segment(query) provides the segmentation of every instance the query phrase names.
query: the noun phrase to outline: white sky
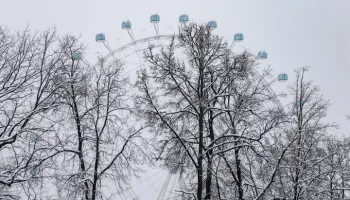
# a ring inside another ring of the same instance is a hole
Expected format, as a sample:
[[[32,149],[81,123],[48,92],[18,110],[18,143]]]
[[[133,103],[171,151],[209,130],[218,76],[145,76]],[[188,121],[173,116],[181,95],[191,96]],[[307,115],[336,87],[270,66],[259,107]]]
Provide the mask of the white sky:
[[[187,13],[191,21],[198,22],[206,22],[210,20],[216,20],[218,24],[218,29],[214,31],[231,42],[234,32],[242,32],[245,36],[244,46],[254,52],[264,49],[270,54],[267,62],[274,70],[274,75],[285,71],[292,80],[294,69],[306,65],[311,67],[311,71],[308,76],[315,84],[320,86],[325,98],[330,100],[332,104],[327,119],[331,122],[335,121],[341,125],[341,129],[336,131],[337,135],[350,135],[350,121],[346,121],[346,115],[350,115],[350,80],[348,79],[350,70],[350,0],[295,0],[291,1],[273,0],[178,0],[174,1],[164,0],[129,0],[125,1],[115,0],[5,0],[1,1],[0,23],[13,30],[20,30],[29,25],[32,30],[43,30],[49,27],[55,26],[60,34],[70,33],[81,35],[82,42],[88,45],[87,51],[90,59],[95,58],[94,53],[98,51],[106,53],[101,44],[96,44],[94,40],[95,34],[101,32],[105,33],[109,42],[113,48],[126,44],[129,40],[127,33],[120,28],[121,22],[126,19],[131,19],[133,26],[133,30],[136,38],[154,35],[153,28],[149,22],[149,16],[155,12],[161,16],[160,33],[172,33],[178,25],[178,16],[183,13]],[[286,89],[286,84],[277,83],[273,88],[281,92]],[[173,28],[167,29],[171,24]]]

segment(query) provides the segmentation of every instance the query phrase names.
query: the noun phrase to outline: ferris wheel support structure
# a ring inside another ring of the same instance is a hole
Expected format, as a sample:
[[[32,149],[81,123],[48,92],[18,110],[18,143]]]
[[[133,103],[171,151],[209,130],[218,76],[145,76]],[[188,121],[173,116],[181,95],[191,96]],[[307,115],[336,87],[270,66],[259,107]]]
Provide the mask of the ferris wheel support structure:
[[[112,52],[112,50],[107,40],[103,42],[104,46],[106,47],[109,52]]]

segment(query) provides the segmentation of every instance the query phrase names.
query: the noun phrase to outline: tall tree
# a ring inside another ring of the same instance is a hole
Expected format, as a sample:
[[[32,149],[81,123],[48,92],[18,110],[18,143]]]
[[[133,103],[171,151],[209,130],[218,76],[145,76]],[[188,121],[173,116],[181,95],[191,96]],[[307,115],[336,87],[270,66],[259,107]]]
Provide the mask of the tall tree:
[[[311,81],[306,81],[305,74],[310,68],[304,67],[295,71],[296,76],[295,81],[290,88],[294,100],[290,108],[290,114],[291,118],[287,132],[288,140],[295,139],[295,141],[288,152],[286,157],[283,161],[283,169],[278,180],[280,180],[279,185],[279,197],[294,199],[311,199],[318,195],[319,188],[323,185],[322,179],[330,172],[320,170],[324,168],[324,161],[332,156],[336,152],[330,152],[326,153],[323,142],[330,128],[336,125],[323,122],[323,120],[326,116],[328,106],[330,101],[326,101],[320,93],[319,87],[313,85]]]
[[[185,169],[192,175],[192,169],[196,177],[191,185],[196,192],[193,196],[197,199],[209,199],[218,198],[223,190],[222,180],[228,173],[214,173],[215,169],[225,165],[235,182],[238,187],[239,198],[243,200],[243,168],[240,157],[243,149],[250,148],[256,152],[256,148],[271,130],[279,125],[282,121],[283,116],[274,103],[277,97],[268,93],[262,79],[269,74],[267,70],[262,77],[258,77],[255,71],[256,59],[247,52],[235,56],[227,47],[227,43],[220,37],[213,35],[209,27],[195,24],[190,24],[167,48],[158,53],[152,46],[146,51],[145,56],[148,61],[150,69],[140,71],[137,85],[141,93],[135,100],[139,109],[146,117],[152,129],[159,137],[158,145],[159,157],[165,157],[165,164],[173,171]],[[177,53],[183,53],[186,57],[183,61],[177,57]],[[235,164],[230,163],[235,160]]]
[[[210,109],[207,105],[212,100],[208,94],[210,89],[210,84],[209,72],[210,68],[215,66],[220,60],[221,56],[225,54],[227,44],[223,42],[221,38],[212,35],[209,27],[192,24],[191,23],[179,39],[179,45],[183,52],[187,57],[188,62],[182,61],[178,61],[175,56],[176,47],[174,39],[170,46],[159,55],[155,55],[152,46],[146,54],[146,58],[150,64],[151,71],[150,75],[147,71],[141,71],[138,83],[138,87],[142,93],[136,100],[142,111],[147,114],[157,133],[166,132],[169,134],[162,134],[162,141],[160,147],[160,154],[167,148],[166,155],[172,158],[171,153],[186,158],[190,160],[190,165],[195,168],[196,176],[196,199],[204,199],[203,190],[205,178],[204,166],[205,162],[205,115]],[[173,168],[179,166],[179,162],[175,162]],[[151,86],[159,83],[154,87]],[[171,148],[175,146],[179,148]]]
[[[28,180],[27,173],[37,166],[40,162],[37,156],[42,152],[42,147],[30,145],[30,143],[36,144],[42,136],[46,134],[50,128],[49,124],[41,126],[37,122],[46,117],[49,111],[57,107],[57,100],[59,95],[56,93],[60,86],[53,84],[61,66],[61,61],[65,58],[64,49],[58,46],[58,38],[54,30],[50,30],[46,31],[41,34],[33,34],[27,29],[21,32],[14,34],[10,33],[7,29],[0,27],[0,60],[1,64],[0,71],[0,82],[1,86],[0,93],[0,116],[1,120],[0,131],[0,152],[2,159],[0,166],[0,183],[1,187],[8,186]]]
[[[146,155],[141,147],[144,142],[140,134],[143,128],[141,124],[137,124],[135,119],[132,114],[128,104],[127,92],[128,80],[122,76],[123,65],[117,60],[110,63],[106,63],[102,60],[95,66],[87,65],[72,57],[65,62],[65,67],[62,71],[60,79],[65,80],[70,80],[62,88],[61,108],[57,114],[63,122],[55,140],[57,141],[55,150],[57,154],[55,157],[57,163],[59,163],[57,167],[60,192],[62,196],[74,196],[75,198],[92,199],[97,199],[107,194],[102,193],[103,187],[109,186],[103,182],[115,182],[119,190],[125,190],[124,185],[128,185],[131,177],[140,170],[137,166]],[[66,36],[61,43],[69,47],[66,55],[71,55],[80,49],[77,38],[70,36]]]

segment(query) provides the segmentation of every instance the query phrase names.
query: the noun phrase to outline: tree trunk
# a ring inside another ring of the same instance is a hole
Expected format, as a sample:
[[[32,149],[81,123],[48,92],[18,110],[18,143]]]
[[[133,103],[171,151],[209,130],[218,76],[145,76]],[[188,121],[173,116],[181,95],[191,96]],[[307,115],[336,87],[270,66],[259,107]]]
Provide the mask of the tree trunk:
[[[199,126],[199,146],[198,155],[199,153],[198,160],[197,179],[198,179],[197,198],[197,200],[202,200],[203,181],[203,134],[204,112],[202,106],[200,107]]]
[[[96,193],[98,178],[98,174],[99,158],[99,145],[100,141],[99,138],[100,140],[98,133],[96,133],[96,146],[95,157],[94,174],[92,190],[92,200],[95,200],[96,199],[96,195],[97,191]]]
[[[298,132],[299,136],[297,145],[297,159],[295,175],[294,186],[293,185],[294,195],[293,200],[298,200],[298,189],[299,183],[298,185],[299,179],[299,177],[300,171],[299,171],[301,166],[300,165],[301,149],[301,144],[302,140],[301,133],[301,128],[299,128]]]
[[[235,153],[236,167],[237,173],[238,185],[237,183],[238,189],[238,194],[239,200],[243,200],[243,196],[242,179],[241,162],[240,160],[239,153],[240,148],[235,148]],[[238,142],[236,142],[235,145],[236,147],[238,144]]]
[[[215,180],[216,178],[216,184],[218,196],[219,200],[223,199],[221,198],[220,187],[217,173],[218,167],[216,170]],[[219,164],[218,164],[220,167],[220,161],[219,159]]]
[[[83,154],[83,136],[81,128],[80,118],[78,109],[75,97],[74,89],[73,85],[71,85],[72,93],[73,107],[73,111],[75,115],[75,119],[78,137],[78,154],[80,165],[81,171],[83,175],[83,179],[85,179],[86,168],[85,166]],[[89,198],[89,188],[88,181],[86,180],[84,180],[84,188],[85,186],[84,193],[85,199],[88,200]]]
[[[343,172],[340,173],[342,173],[341,177],[342,183],[342,188],[345,188],[345,186]],[[342,199],[345,199],[345,190],[343,189],[341,193],[342,195]]]
[[[211,198],[211,192],[212,174],[212,158],[213,150],[209,148],[212,148],[212,145],[208,146],[209,149],[206,154],[207,160],[207,168],[206,189],[205,200],[210,200]],[[210,141],[211,143],[214,139],[213,121],[213,111],[210,111],[209,114],[209,135]]]
[[[202,102],[204,97],[204,89],[205,85],[204,80],[204,75],[203,71],[204,69],[202,61],[200,61],[199,64],[199,84],[198,97],[200,105],[199,108],[199,139],[198,160],[198,170],[197,168],[198,174],[198,181],[197,196],[197,200],[202,200],[203,184],[203,158],[204,134],[204,103]]]

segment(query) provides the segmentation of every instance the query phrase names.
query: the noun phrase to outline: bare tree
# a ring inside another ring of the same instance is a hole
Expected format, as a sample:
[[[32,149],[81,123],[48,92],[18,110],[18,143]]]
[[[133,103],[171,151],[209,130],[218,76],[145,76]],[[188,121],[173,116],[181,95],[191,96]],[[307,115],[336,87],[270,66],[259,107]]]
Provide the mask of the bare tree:
[[[221,38],[212,35],[211,31],[208,27],[191,24],[185,31],[179,39],[179,43],[188,59],[188,65],[181,61],[177,61],[175,57],[175,46],[173,41],[167,50],[162,51],[160,55],[154,55],[152,47],[146,53],[146,57],[151,66],[152,73],[150,75],[145,71],[141,71],[138,86],[143,95],[138,97],[137,102],[140,107],[149,117],[150,122],[158,125],[154,127],[158,133],[167,132],[171,134],[162,135],[161,149],[160,154],[166,149],[167,157],[172,158],[176,155],[186,158],[190,160],[190,165],[195,168],[195,172],[197,181],[196,186],[196,199],[203,199],[203,189],[205,177],[204,169],[205,149],[205,116],[209,109],[207,105],[211,100],[208,95],[208,91],[210,88],[210,80],[208,75],[209,69],[219,62],[220,58],[225,52],[227,44],[222,42]],[[172,169],[174,170],[180,166],[178,162],[172,162]],[[161,83],[156,87],[150,87],[156,83]]]
[[[142,70],[139,75],[138,86],[142,94],[135,99],[140,111],[144,114],[150,124],[159,137],[158,146],[159,158],[165,157],[165,163],[171,171],[184,170],[196,176],[191,185],[196,191],[195,199],[220,199],[227,194],[232,198],[232,189],[238,187],[238,198],[244,199],[243,186],[245,182],[243,172],[245,164],[240,163],[244,149],[249,149],[257,155],[262,154],[264,146],[261,141],[275,128],[282,123],[283,116],[274,103],[276,96],[268,93],[262,79],[269,74],[267,70],[262,77],[257,77],[254,68],[256,64],[255,58],[247,52],[240,55],[235,55],[227,48],[227,44],[220,37],[213,35],[208,27],[195,24],[191,24],[185,29],[177,40],[174,39],[170,46],[157,54],[152,46],[145,54],[150,66],[150,71]],[[186,55],[186,60],[179,60],[176,56],[178,51]],[[265,185],[259,189],[255,197],[261,196],[265,189]],[[283,152],[274,162],[277,166],[284,154]],[[275,172],[270,175],[272,182]],[[226,182],[235,183],[228,186]],[[225,178],[230,175],[229,181]]]
[[[118,60],[111,63],[106,63],[102,61],[96,66],[87,65],[71,57],[64,62],[64,66],[59,80],[67,80],[61,91],[60,108],[57,112],[57,116],[61,121],[55,139],[56,140],[54,154],[57,165],[55,170],[57,171],[56,179],[59,180],[56,185],[62,198],[73,198],[96,199],[106,195],[100,191],[111,183],[115,183],[118,190],[125,190],[124,185],[128,185],[132,176],[140,170],[137,166],[143,159],[146,155],[141,147],[145,142],[140,135],[143,128],[141,124],[137,124],[127,103],[128,99],[126,94],[128,83],[127,79],[122,77],[122,72],[123,66]],[[66,46],[66,55],[71,55],[81,49],[77,39],[72,36],[65,36],[62,41],[62,45]]]
[[[140,136],[140,132],[143,128],[131,115],[126,96],[127,80],[121,76],[122,65],[117,62],[94,67],[83,64],[75,54],[82,53],[84,49],[75,36],[67,35],[59,39],[54,30],[32,35],[29,30],[12,35],[5,29],[1,27],[0,36],[1,87],[0,92],[1,124],[0,131],[0,188],[1,192],[0,198],[19,198],[23,195],[30,199],[45,198],[56,195],[50,190],[56,186],[58,194],[62,197],[66,194],[79,197],[82,191],[85,199],[96,199],[98,195],[103,195],[100,189],[109,184],[103,184],[102,179],[112,180],[122,188],[129,180],[132,175],[140,169],[136,166],[146,155],[140,147],[145,142]]]
[[[345,199],[349,198],[349,189],[350,191],[349,182],[349,173],[348,171],[350,162],[349,157],[349,138],[337,138],[333,136],[328,136],[323,143],[324,143],[324,154],[331,155],[324,162],[322,166],[322,171],[325,175],[324,180],[324,186],[318,188],[318,192],[327,198],[332,199],[330,200],[337,199]]]
[[[80,60],[85,48],[76,36],[69,35],[60,38],[53,29],[34,34],[27,30],[13,34],[0,26],[0,199],[40,199],[47,198],[96,200],[120,197],[125,199],[138,198],[134,195],[126,196],[132,177],[137,177],[142,170],[140,166],[155,155],[171,172],[186,175],[188,188],[178,192],[189,199],[205,200],[214,199],[345,199],[350,197],[349,162],[349,138],[341,140],[330,136],[329,130],[337,125],[323,122],[330,104],[320,94],[319,88],[315,86],[304,77],[307,67],[296,70],[296,80],[290,88],[294,101],[285,111],[277,102],[277,96],[270,91],[265,79],[269,77],[270,69],[265,69],[260,76],[255,69],[258,64],[256,57],[246,51],[234,55],[223,39],[213,34],[210,28],[203,25],[189,24],[178,37],[173,38],[169,46],[158,51],[152,45],[144,53],[149,67],[139,71],[136,86],[139,90],[135,94],[129,80],[123,76],[124,65],[119,59],[108,62],[102,59],[94,66]],[[147,131],[151,138],[147,139],[141,134]],[[156,148],[151,150],[149,142]],[[185,55],[182,59],[177,53]]]
[[[329,102],[325,100],[319,93],[319,88],[313,85],[310,81],[306,81],[305,74],[309,69],[307,66],[296,70],[296,80],[290,88],[295,101],[290,105],[290,113],[291,119],[286,132],[289,140],[294,139],[295,141],[291,147],[282,163],[283,169],[279,175],[279,190],[279,197],[295,199],[314,199],[323,198],[319,192],[324,183],[323,179],[328,175],[329,171],[324,171],[324,162],[337,152],[333,151],[326,153],[324,142],[329,129],[336,126],[322,121],[326,115],[327,109],[329,106]]]
[[[91,90],[94,109],[89,112],[91,127],[94,134],[93,141],[95,143],[93,148],[95,153],[92,183],[92,200],[96,199],[98,194],[102,195],[101,191],[96,188],[103,185],[100,180],[107,180],[103,177],[113,178],[120,188],[118,189],[123,191],[126,187],[121,187],[121,184],[128,185],[133,173],[140,171],[137,167],[146,155],[143,144],[145,143],[141,135],[141,131],[144,127],[136,121],[125,102],[128,100],[126,97],[127,80],[121,76],[122,64],[116,61],[107,65],[102,64],[99,68],[95,70],[95,81]]]
[[[232,63],[229,67],[234,70],[226,72],[223,80],[228,82],[225,93],[218,98],[218,104],[215,108],[215,114],[218,118],[212,130],[216,139],[211,142],[209,149],[215,149],[214,156],[218,156],[216,161],[221,173],[216,173],[217,178],[216,183],[217,189],[215,198],[221,199],[221,195],[224,196],[230,195],[228,191],[225,191],[225,187],[235,191],[233,196],[225,198],[252,199],[259,199],[265,195],[267,189],[270,187],[279,168],[280,163],[290,143],[286,144],[280,148],[274,148],[275,144],[280,142],[281,136],[281,125],[283,125],[285,116],[282,108],[275,104],[277,96],[269,92],[267,88],[269,85],[263,84],[262,80],[270,74],[268,69],[259,77],[254,70],[256,60],[247,51],[242,54],[236,55],[230,59]],[[264,173],[265,180],[259,179],[260,174]],[[212,88],[215,94],[216,90]],[[210,122],[214,120],[209,119]]]
[[[54,30],[48,30],[41,34],[31,34],[28,29],[13,35],[6,28],[0,28],[0,60],[1,64],[0,71],[1,78],[0,79],[1,88],[0,95],[1,122],[0,131],[0,153],[2,161],[0,165],[0,185],[5,185],[8,187],[14,184],[23,182],[28,180],[27,173],[41,163],[37,156],[40,152],[40,148],[27,148],[29,142],[36,143],[50,129],[50,125],[42,126],[38,123],[49,111],[57,106],[57,91],[59,87],[53,84],[54,81],[60,68],[60,61],[65,56],[62,49],[57,46],[57,36]]]

